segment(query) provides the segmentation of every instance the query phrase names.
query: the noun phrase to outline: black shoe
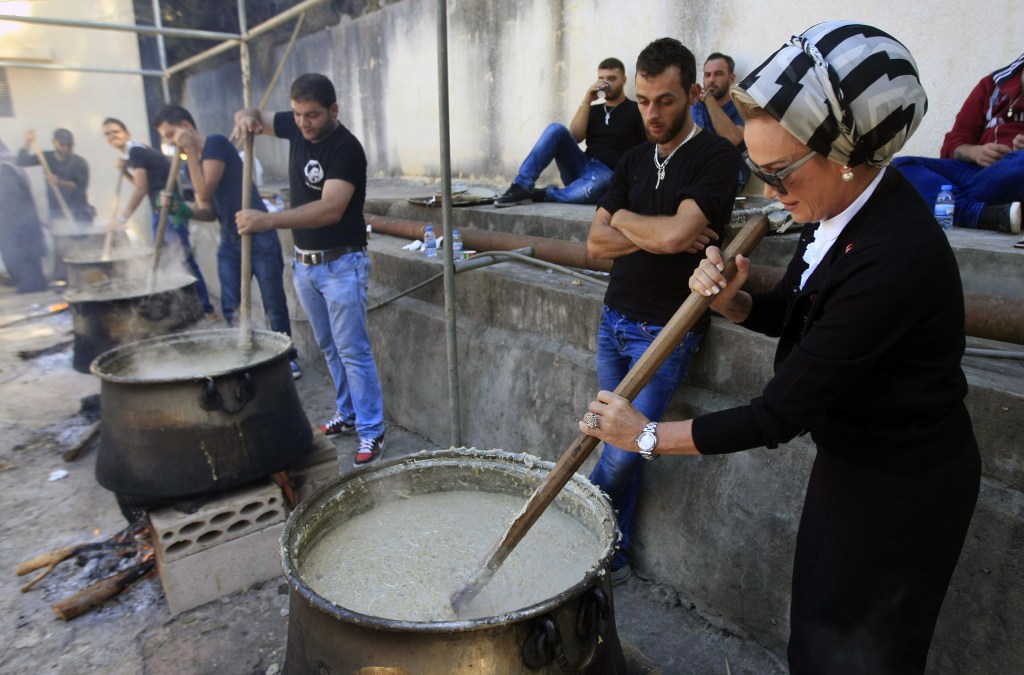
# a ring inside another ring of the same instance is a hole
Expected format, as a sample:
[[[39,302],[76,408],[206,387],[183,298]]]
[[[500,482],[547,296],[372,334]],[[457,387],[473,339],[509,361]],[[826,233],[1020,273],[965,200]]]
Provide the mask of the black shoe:
[[[1010,204],[984,206],[979,217],[978,225],[980,229],[987,229],[1016,234],[1021,231],[1021,202],[1015,202]]]
[[[533,199],[531,192],[527,190],[515,183],[512,183],[506,192],[499,197],[494,201],[494,205],[499,208],[531,203]]]
[[[341,414],[337,413],[332,419],[323,424],[320,428],[321,432],[327,436],[342,434],[353,434],[356,430],[354,423],[344,420]]]
[[[531,191],[532,201],[535,202],[547,202],[547,194],[548,188],[535,188]]]

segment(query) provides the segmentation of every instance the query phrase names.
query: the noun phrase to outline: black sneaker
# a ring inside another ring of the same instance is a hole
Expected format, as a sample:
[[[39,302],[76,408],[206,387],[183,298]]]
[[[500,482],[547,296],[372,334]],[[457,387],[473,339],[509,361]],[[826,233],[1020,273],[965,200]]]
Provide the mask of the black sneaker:
[[[345,421],[339,412],[330,420],[323,424],[320,428],[321,432],[328,436],[342,434],[350,434],[354,433],[356,429],[354,423]]]
[[[978,226],[982,229],[987,229],[1016,234],[1021,231],[1021,202],[1015,202],[1010,204],[984,206],[979,216]]]
[[[386,446],[386,437],[384,431],[376,438],[361,438],[358,450],[354,460],[354,465],[358,466],[377,460],[383,453]]]
[[[532,201],[535,202],[547,202],[547,196],[548,188],[535,188],[531,191]]]
[[[499,208],[531,203],[533,199],[531,192],[527,190],[515,183],[512,183],[506,192],[499,197],[494,201],[494,205]]]

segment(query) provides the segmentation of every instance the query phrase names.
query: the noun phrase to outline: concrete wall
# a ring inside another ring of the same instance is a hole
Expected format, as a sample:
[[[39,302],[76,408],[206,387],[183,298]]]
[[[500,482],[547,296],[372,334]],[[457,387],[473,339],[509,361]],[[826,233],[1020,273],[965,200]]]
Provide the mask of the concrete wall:
[[[636,54],[652,39],[667,35],[679,38],[701,60],[712,51],[724,51],[735,57],[739,76],[756,67],[791,35],[825,19],[848,18],[876,24],[904,42],[915,56],[930,99],[930,110],[905,153],[935,155],[964,98],[981,76],[1013,60],[1021,50],[1019,26],[1024,22],[1024,4],[1013,0],[983,0],[967,10],[956,0],[895,4],[882,0],[857,2],[855,12],[842,0],[675,2],[667,0],[642,0],[626,5],[611,0],[537,1],[464,0],[448,2],[449,55],[453,170],[461,177],[502,184],[510,180],[540,131],[552,120],[567,122],[596,74],[596,64],[607,55],[624,60],[631,81]],[[287,110],[287,85],[301,72],[316,71],[330,75],[338,88],[342,120],[367,146],[371,176],[438,176],[439,172],[435,3],[431,0],[405,0],[300,40],[267,107]],[[225,131],[241,101],[238,63],[193,76],[186,85],[185,104],[194,108],[210,131]],[[253,98],[258,101],[284,49],[279,46],[272,56],[254,59]],[[284,176],[285,149],[261,140],[257,149],[269,175]]]
[[[108,116],[121,118],[142,140],[146,139],[147,117],[141,76],[130,75],[27,69],[7,67],[7,75],[13,100],[15,118],[0,118],[0,137],[15,153],[21,146],[25,129],[36,129],[41,147],[52,150],[52,131],[60,126],[71,130],[75,136],[75,151],[89,161],[91,172],[88,197],[101,217],[109,216],[117,175],[115,168],[116,153],[105,143],[100,124]],[[40,62],[64,65],[124,69],[140,69],[137,37],[134,33],[79,29],[0,21],[0,61]],[[0,2],[0,13],[16,15],[123,24],[134,24],[132,0],[50,0],[46,2]],[[29,169],[41,215],[47,216],[42,169]],[[149,223],[148,205],[143,204],[134,216],[139,223]],[[129,190],[124,187],[125,200]]]

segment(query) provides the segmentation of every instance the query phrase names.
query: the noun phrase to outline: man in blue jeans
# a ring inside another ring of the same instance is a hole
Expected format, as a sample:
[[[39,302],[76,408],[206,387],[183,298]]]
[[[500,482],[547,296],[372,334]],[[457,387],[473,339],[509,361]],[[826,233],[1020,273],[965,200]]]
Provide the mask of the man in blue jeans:
[[[295,243],[294,285],[335,384],[336,414],[320,428],[326,434],[359,433],[359,446],[354,462],[358,466],[380,458],[386,444],[382,392],[366,324],[367,291],[370,266],[363,209],[365,203],[367,162],[361,143],[338,119],[339,108],[333,83],[321,74],[301,74],[292,84],[290,92],[291,110],[274,114],[251,108],[236,112],[234,137],[260,133],[290,141],[289,176],[292,203],[290,208],[273,214],[253,209],[238,212],[235,216],[239,234],[252,234],[280,228],[292,229]]]
[[[194,119],[188,110],[179,105],[165,105],[157,112],[153,120],[154,126],[164,139],[186,153],[189,173],[196,195],[196,208],[193,212],[193,219],[203,221],[219,220],[221,227],[217,258],[218,276],[221,287],[221,306],[225,322],[230,326],[241,303],[241,241],[235,222],[235,213],[242,208],[243,162],[227,137],[217,133],[205,137],[198,132]],[[276,232],[264,232],[251,236],[252,272],[258,283],[266,316],[271,330],[291,336],[290,320],[283,282],[284,265],[281,246]],[[293,347],[289,359],[293,378],[298,379],[302,373]],[[253,184],[253,208],[265,211],[265,207]]]
[[[1021,203],[1024,199],[1024,53],[1014,61],[981,79],[964,102],[951,130],[946,135],[938,158],[907,156],[895,158],[891,164],[902,172],[928,203],[933,204],[943,184],[952,184],[955,201],[954,226],[993,230],[1016,234],[1021,231],[1022,217]],[[1024,239],[1015,246],[1024,247]]]
[[[607,58],[598,65],[598,80],[589,87],[568,128],[555,122],[547,127],[524,162],[509,189],[494,202],[498,208],[537,201],[585,204],[595,204],[607,191],[613,170],[619,159],[626,151],[644,141],[644,127],[635,102],[624,95],[626,77],[623,63],[615,58]],[[556,162],[564,187],[535,188],[536,179],[552,161]],[[586,151],[580,150],[579,143],[586,140]]]
[[[607,196],[600,200],[587,238],[588,255],[613,261],[598,333],[597,370],[600,389],[613,390],[642,355],[689,294],[688,278],[701,260],[699,254],[710,241],[719,239],[731,217],[741,158],[728,139],[701,130],[690,116],[690,107],[699,98],[694,55],[676,39],[662,38],[645,47],[637,59],[637,98],[649,141],[627,152],[616,167]],[[629,560],[641,480],[641,464],[650,457],[606,444],[590,479],[607,493],[618,512],[622,541],[611,566],[612,583],[622,583],[630,574]],[[633,402],[650,420],[659,420],[684,378],[711,318],[706,313],[673,351]],[[656,447],[656,423],[650,423],[637,438],[638,447]]]

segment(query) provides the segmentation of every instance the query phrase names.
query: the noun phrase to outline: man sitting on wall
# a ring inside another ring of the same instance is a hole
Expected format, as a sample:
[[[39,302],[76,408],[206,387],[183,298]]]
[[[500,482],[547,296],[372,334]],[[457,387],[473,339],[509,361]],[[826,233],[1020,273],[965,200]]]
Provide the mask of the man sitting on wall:
[[[911,182],[928,203],[934,203],[942,184],[952,184],[955,201],[954,226],[995,230],[1018,234],[1021,229],[1021,202],[1024,198],[1024,74],[1024,53],[1014,62],[982,78],[970,94],[957,115],[952,130],[946,134],[938,159],[912,156],[895,158],[892,162]],[[1024,248],[1024,239],[1015,245]]]
[[[729,89],[736,81],[734,58],[716,51],[708,57],[703,68],[703,88],[698,102],[691,106],[691,116],[700,127],[727,139],[742,153],[745,149],[743,142],[743,132],[744,122],[732,100]],[[738,188],[741,192],[750,177],[750,171],[745,163],[741,163]]]
[[[589,87],[568,128],[554,122],[547,127],[522,165],[517,176],[507,191],[495,200],[495,207],[505,207],[537,201],[585,204],[595,204],[607,191],[615,165],[626,151],[644,141],[644,126],[636,102],[627,98],[624,93],[626,78],[623,62],[615,58],[607,58],[598,65],[598,80]],[[556,162],[564,187],[533,188],[540,174],[552,161]],[[578,145],[585,140],[587,148],[584,152]]]

